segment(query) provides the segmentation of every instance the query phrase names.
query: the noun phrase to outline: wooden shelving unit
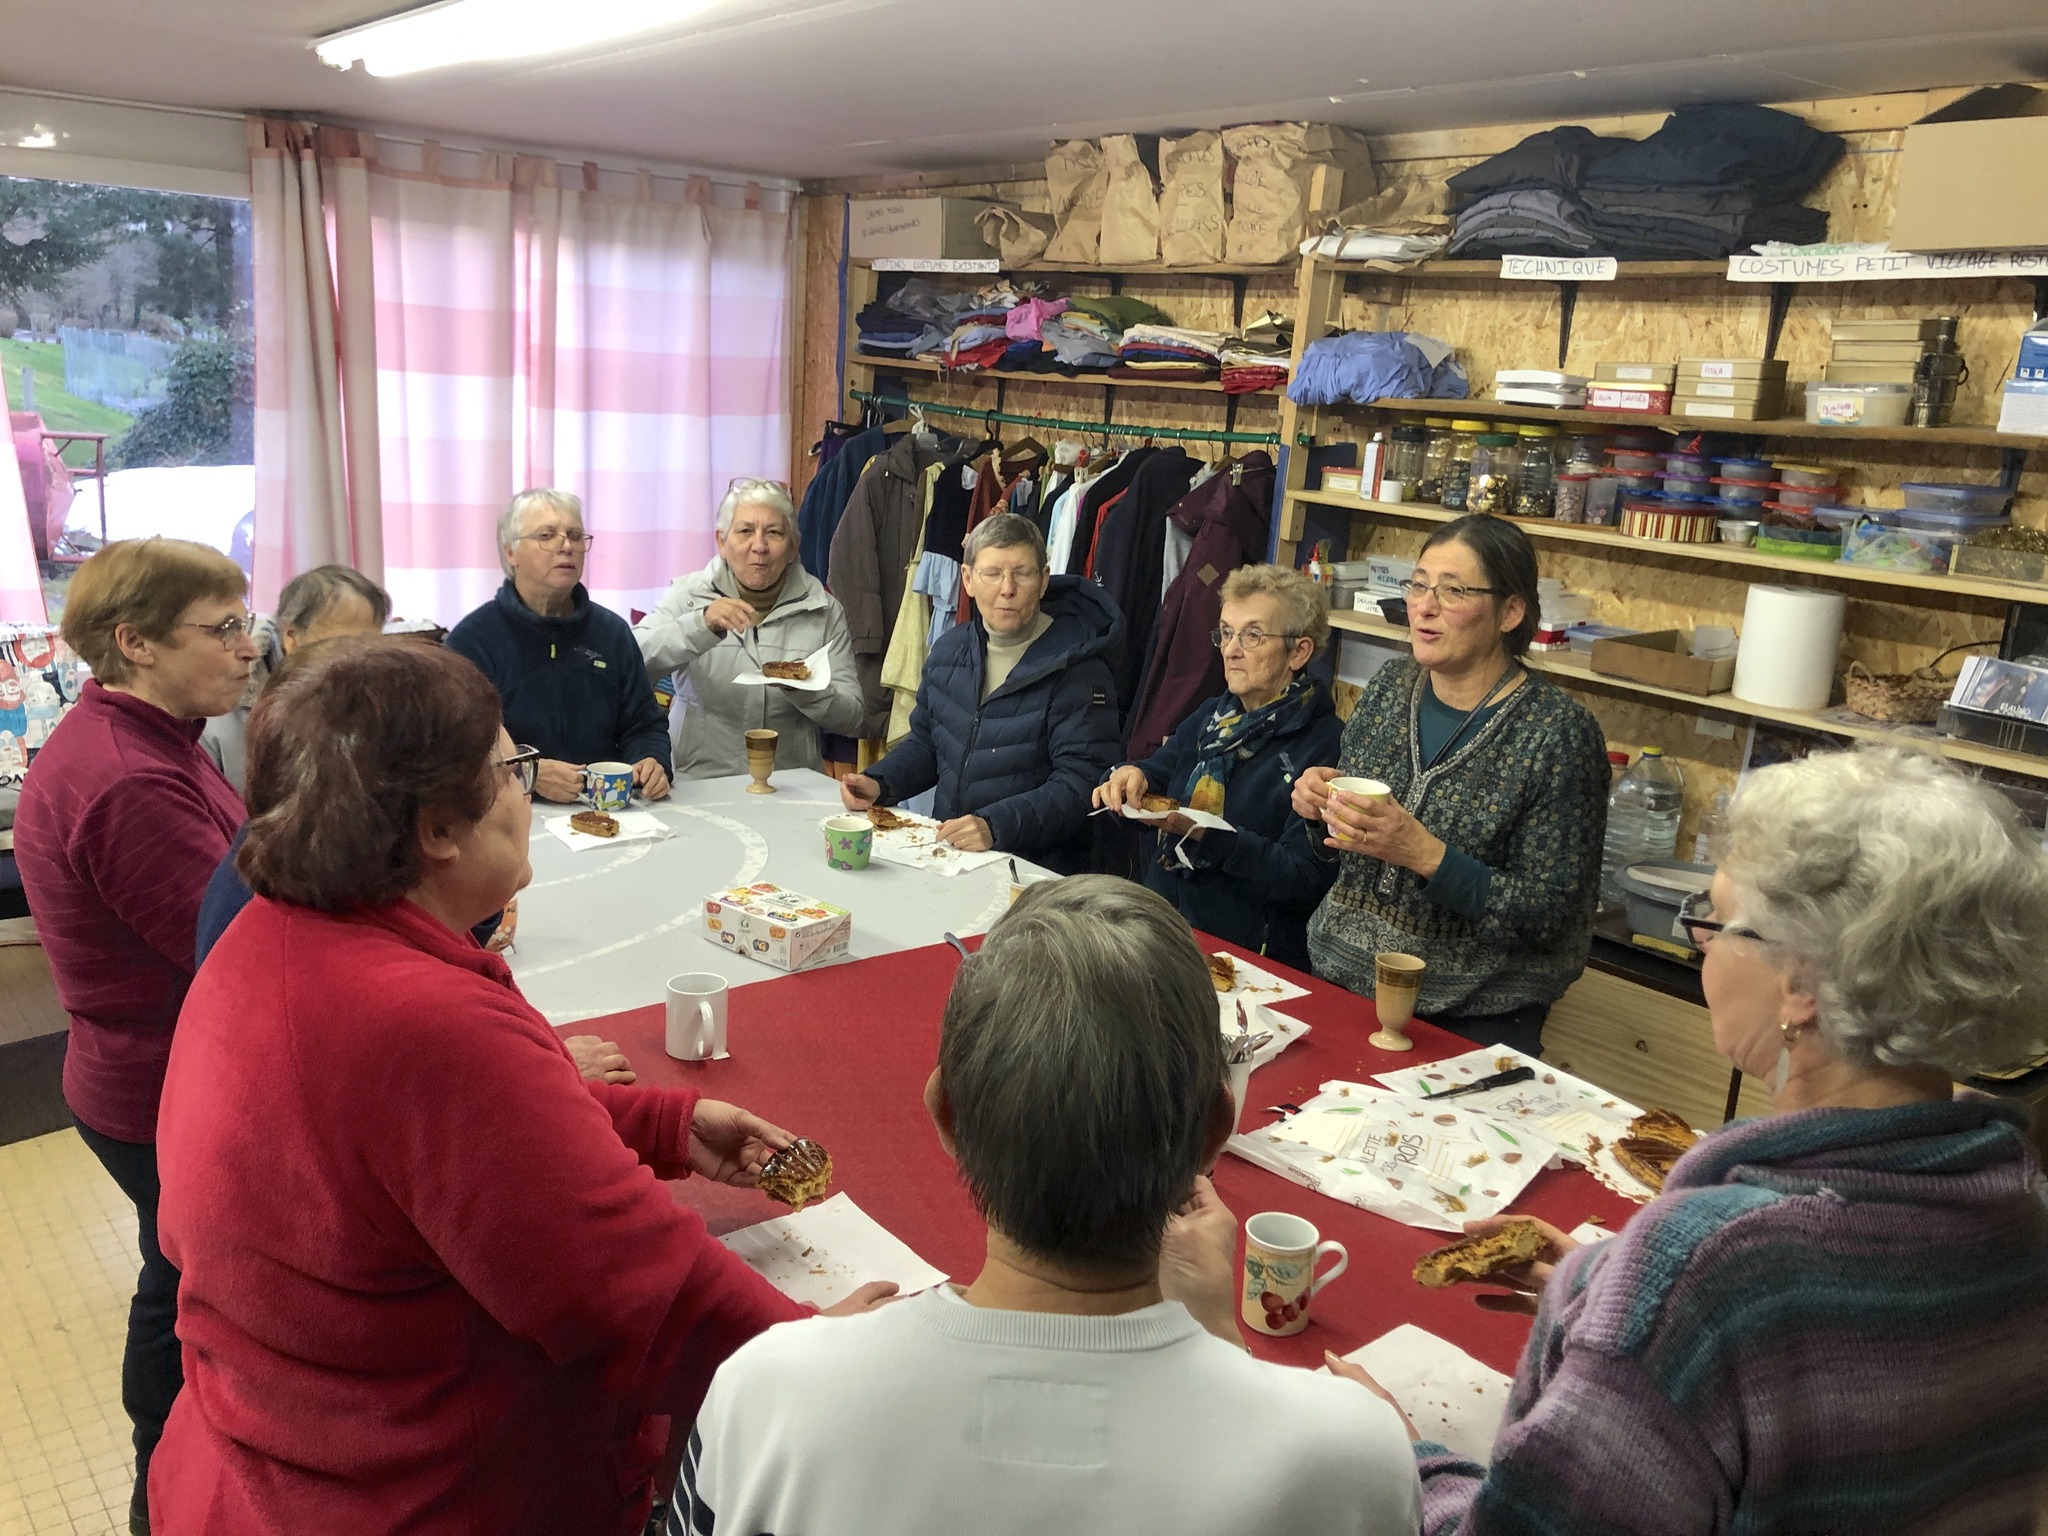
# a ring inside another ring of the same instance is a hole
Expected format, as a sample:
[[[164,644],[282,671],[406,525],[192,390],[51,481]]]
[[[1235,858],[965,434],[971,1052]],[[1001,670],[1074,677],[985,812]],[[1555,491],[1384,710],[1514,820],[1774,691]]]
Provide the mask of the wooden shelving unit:
[[[934,374],[956,382],[970,383],[983,379],[1056,385],[1093,386],[1115,389],[1167,390],[1214,394],[1225,394],[1221,382],[1129,380],[1098,375],[1072,375],[1012,370],[973,369],[952,369],[943,364],[921,359],[898,359],[870,354],[862,354],[848,359],[878,371]],[[1276,390],[1240,392],[1239,398],[1272,397]]]
[[[1595,672],[1587,662],[1570,652],[1532,652],[1524,660],[1530,669],[1579,686],[1595,687],[1743,720],[1762,720],[1846,738],[1878,741],[1936,752],[1945,757],[2048,780],[2048,760],[1947,738],[1916,737],[1876,725],[1861,727],[1828,720],[1816,713],[1753,704],[1729,694],[1694,695]],[[1411,643],[1406,629],[1365,613],[1339,610],[1329,615],[1333,628],[1404,645]]]
[[[1050,274],[1111,279],[1129,277],[1217,277],[1221,278],[1271,276],[1291,279],[1295,272],[1295,265],[1212,264],[1172,267],[1157,265],[1137,265],[1117,268],[1041,261],[1014,266],[999,266],[976,273],[963,273],[934,264],[929,275],[947,276],[1042,275]],[[849,258],[849,267],[873,270],[873,259]],[[916,272],[922,270],[914,266],[896,266],[888,270]]]
[[[1844,584],[1914,592],[1990,599],[2002,602],[2048,603],[2048,587],[1981,577],[1905,573],[1851,563],[1759,554],[1755,549],[1721,544],[1692,544],[1647,540],[1622,534],[1615,528],[1512,518],[1533,541],[1616,549],[1634,556],[1663,558],[1733,568],[1739,572],[1791,573]],[[1389,503],[1317,491],[1293,492],[1290,502],[1364,512],[1384,517],[1432,523],[1449,522],[1462,515],[1424,503]]]

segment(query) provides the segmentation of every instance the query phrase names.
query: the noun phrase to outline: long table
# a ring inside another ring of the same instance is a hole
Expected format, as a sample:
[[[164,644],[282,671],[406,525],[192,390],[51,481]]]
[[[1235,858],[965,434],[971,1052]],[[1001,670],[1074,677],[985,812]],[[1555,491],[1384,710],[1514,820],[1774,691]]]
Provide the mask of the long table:
[[[766,880],[854,912],[851,955],[860,960],[936,943],[947,933],[979,934],[1007,909],[1009,870],[1003,863],[948,876],[876,862],[862,872],[834,870],[825,863],[821,820],[844,811],[835,780],[800,768],[773,774],[774,795],[749,795],[747,777],[680,781],[666,800],[647,806],[672,832],[671,838],[573,851],[544,826],[575,808],[536,803],[531,849],[533,881],[520,896],[516,945],[508,963],[528,1000],[557,1026],[606,1015],[664,997],[667,979],[681,972],[721,973],[734,988],[775,979],[780,973],[701,937],[703,899],[730,886]],[[1045,872],[1019,861],[1027,879]]]
[[[644,1083],[695,1087],[820,1141],[835,1158],[835,1186],[932,1263],[963,1282],[979,1271],[984,1229],[925,1115],[921,1091],[936,1061],[942,1008],[959,961],[943,943],[788,976],[732,994],[726,1061],[683,1063],[665,1055],[663,1005],[635,1008],[578,1027],[620,1042]],[[1450,1239],[1336,1202],[1226,1155],[1214,1173],[1219,1192],[1240,1219],[1262,1210],[1293,1211],[1349,1247],[1350,1269],[1317,1297],[1309,1328],[1289,1340],[1248,1335],[1258,1356],[1304,1366],[1320,1365],[1326,1347],[1344,1353],[1407,1321],[1439,1334],[1494,1368],[1512,1374],[1528,1333],[1525,1319],[1479,1310],[1470,1288],[1423,1290],[1409,1274],[1416,1256]],[[1276,1006],[1313,1027],[1310,1033],[1252,1076],[1242,1130],[1271,1122],[1270,1104],[1305,1101],[1325,1079],[1369,1080],[1372,1074],[1466,1052],[1469,1042],[1418,1021],[1410,1029],[1416,1048],[1405,1056],[1377,1050],[1366,1038],[1376,1028],[1370,1002],[1310,977],[1283,971],[1311,994]],[[1569,1229],[1591,1217],[1617,1231],[1635,1208],[1584,1172],[1571,1168],[1540,1173],[1514,1208]],[[689,1180],[672,1187],[720,1233],[786,1212],[758,1192]]]

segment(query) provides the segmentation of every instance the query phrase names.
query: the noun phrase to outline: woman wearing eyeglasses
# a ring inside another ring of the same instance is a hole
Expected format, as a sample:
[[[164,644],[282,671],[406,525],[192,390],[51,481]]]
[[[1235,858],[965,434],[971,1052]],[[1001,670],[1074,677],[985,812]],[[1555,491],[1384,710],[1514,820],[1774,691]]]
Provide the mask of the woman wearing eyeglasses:
[[[178,1277],[158,1246],[157,1114],[175,1024],[194,973],[194,935],[206,883],[244,818],[243,802],[199,744],[204,722],[237,707],[256,657],[241,568],[216,550],[176,539],[110,543],[81,566],[69,586],[62,636],[94,675],[29,767],[14,823],[15,851],[26,894],[70,1024],[63,1088],[82,1137],[136,1208],[141,1266],[129,1314],[122,1380],[122,1403],[132,1422],[138,1472],[132,1517],[146,1522],[143,1493],[149,1461],[182,1380],[175,1325]]]
[[[1533,1332],[1488,1466],[1420,1440],[1425,1530],[1497,1536],[1570,1531],[1611,1533],[1858,1532],[1873,1536],[2034,1532],[2048,1469],[2048,1226],[2023,1103],[1955,1092],[1954,1079],[2023,1062],[2048,1047],[2048,856],[2008,800],[1927,753],[1875,749],[1829,753],[1755,772],[1734,799],[1708,903],[1689,902],[1683,920],[1704,952],[1702,979],[1716,1049],[1745,1074],[1772,1085],[1772,1113],[1712,1131],[1676,1161],[1656,1198],[1610,1241],[1583,1246],[1552,1228],[1540,1259],[1484,1282],[1509,1288],[1479,1298],[1493,1310],[1533,1312]]]
[[[582,579],[592,536],[585,531],[581,499],[556,489],[528,489],[514,497],[499,520],[497,538],[506,579],[493,599],[464,617],[447,636],[446,646],[473,662],[498,689],[509,730],[541,750],[537,794],[549,802],[568,803],[582,796],[582,769],[592,762],[615,761],[632,765],[636,791],[650,801],[668,795],[672,760],[666,720],[643,669],[630,627],[619,615],[591,601]]]
[[[681,575],[634,630],[645,672],[655,680],[677,677],[676,773],[680,779],[731,776],[746,772],[744,733],[750,729],[777,731],[777,767],[824,770],[818,732],[857,735],[865,708],[847,618],[839,600],[799,564],[795,509],[786,485],[765,479],[733,481],[717,511],[718,552],[704,570]],[[762,676],[765,662],[805,662],[821,651],[823,663],[824,687],[738,682],[744,676]]]
[[[1305,670],[1329,639],[1325,595],[1299,572],[1270,564],[1234,569],[1222,584],[1220,626],[1211,636],[1221,655],[1228,692],[1202,703],[1151,758],[1117,767],[1093,793],[1096,807],[1120,808],[1155,793],[1230,822],[1231,831],[1198,827],[1177,811],[1163,823],[1145,883],[1175,904],[1194,928],[1299,968],[1309,968],[1306,925],[1336,873],[1298,834],[1290,799],[1294,781],[1305,771],[1336,756],[1341,730],[1328,689]]]
[[[1469,516],[1445,525],[1425,543],[1406,593],[1413,656],[1388,663],[1367,684],[1344,731],[1338,766],[1313,769],[1296,780],[1292,805],[1305,824],[1299,834],[1336,866],[1335,882],[1309,924],[1308,947],[1317,973],[1365,996],[1374,994],[1376,953],[1407,952],[1427,961],[1416,1013],[1477,1042],[1537,1054],[1547,1009],[1581,972],[1588,957],[1605,826],[1608,775],[1602,731],[1589,710],[1521,665],[1538,620],[1538,567],[1525,533],[1499,517]],[[1339,775],[1381,781],[1392,796],[1375,800],[1330,789]]]
[[[764,1328],[807,1315],[721,1245],[662,1182],[696,1176],[748,1187],[789,1133],[698,1092],[582,1082],[554,1031],[467,932],[529,880],[531,761],[504,732],[497,694],[469,663],[443,648],[362,638],[336,640],[294,659],[255,707],[248,730],[250,827],[240,861],[257,897],[221,939],[188,996],[162,1099],[163,1238],[182,1270],[180,1329],[191,1373],[150,1474],[158,1533],[638,1533],[671,1414],[690,1415],[722,1359]],[[865,1310],[887,1287],[868,1287],[841,1307]]]

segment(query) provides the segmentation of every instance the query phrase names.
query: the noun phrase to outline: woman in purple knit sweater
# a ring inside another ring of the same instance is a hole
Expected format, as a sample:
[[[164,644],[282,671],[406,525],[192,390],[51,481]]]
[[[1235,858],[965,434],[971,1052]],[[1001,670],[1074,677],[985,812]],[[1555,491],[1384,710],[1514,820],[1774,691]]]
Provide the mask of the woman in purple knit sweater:
[[[1773,1114],[1711,1133],[1681,1159],[1660,1195],[1611,1241],[1582,1248],[1552,1228],[1549,1250],[1496,1305],[1534,1310],[1533,1330],[1487,1467],[1418,1439],[1426,1536],[1675,1536],[1679,1533],[1997,1534],[2034,1532],[2048,1468],[2048,1213],[2020,1105],[1979,1096],[1954,1097],[1953,1079],[2039,1054],[2048,1028],[2048,855],[2002,797],[1926,754],[1874,750],[1821,756],[1756,772],[1735,801],[1709,908],[1685,914],[1705,953],[1704,984],[1717,1048],[1739,1068],[1773,1085]]]

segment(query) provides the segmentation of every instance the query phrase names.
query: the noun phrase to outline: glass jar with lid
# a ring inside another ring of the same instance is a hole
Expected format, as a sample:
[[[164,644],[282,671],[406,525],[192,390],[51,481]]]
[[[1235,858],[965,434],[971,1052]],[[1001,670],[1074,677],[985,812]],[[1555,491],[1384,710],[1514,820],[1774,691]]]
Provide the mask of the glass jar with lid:
[[[1450,421],[1450,435],[1443,470],[1440,503],[1446,510],[1461,512],[1468,511],[1468,495],[1473,475],[1473,461],[1481,436],[1489,435],[1487,422],[1460,418]]]
[[[1559,434],[1556,428],[1543,425],[1523,425],[1518,432],[1519,461],[1513,510],[1514,516],[1528,518],[1549,518],[1553,516]]]
[[[1486,432],[1477,436],[1470,460],[1468,489],[1465,510],[1476,514],[1507,515],[1513,510],[1519,458],[1519,437],[1513,432]]]

